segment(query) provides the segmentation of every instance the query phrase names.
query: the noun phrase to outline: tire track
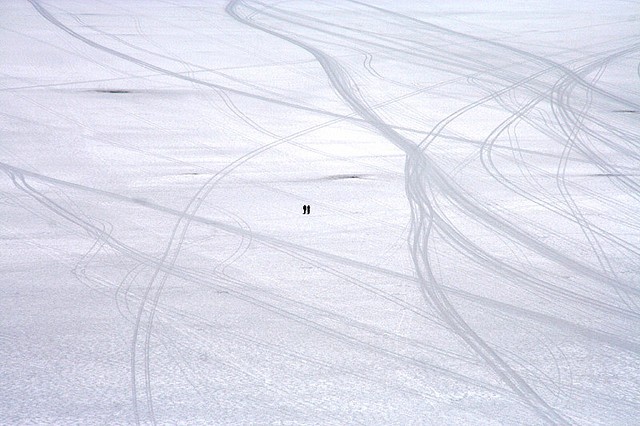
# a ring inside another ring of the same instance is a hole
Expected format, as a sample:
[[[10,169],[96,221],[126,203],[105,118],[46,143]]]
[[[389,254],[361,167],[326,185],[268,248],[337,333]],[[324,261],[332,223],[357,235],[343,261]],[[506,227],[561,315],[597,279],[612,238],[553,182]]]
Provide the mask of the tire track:
[[[419,147],[392,129],[375,114],[363,99],[356,85],[341,66],[321,51],[296,39],[259,25],[242,17],[237,9],[246,2],[239,0],[232,0],[226,7],[227,13],[240,22],[289,42],[311,53],[325,71],[334,89],[348,105],[385,137],[404,152],[407,158],[405,170],[407,195],[411,206],[412,225],[411,252],[420,285],[426,300],[457,335],[464,340],[519,397],[545,421],[553,423],[570,423],[549,405],[466,323],[453,306],[433,275],[427,254],[428,244],[435,217],[429,198],[422,188],[423,179],[415,179],[423,173],[429,176],[428,170],[431,165]]]

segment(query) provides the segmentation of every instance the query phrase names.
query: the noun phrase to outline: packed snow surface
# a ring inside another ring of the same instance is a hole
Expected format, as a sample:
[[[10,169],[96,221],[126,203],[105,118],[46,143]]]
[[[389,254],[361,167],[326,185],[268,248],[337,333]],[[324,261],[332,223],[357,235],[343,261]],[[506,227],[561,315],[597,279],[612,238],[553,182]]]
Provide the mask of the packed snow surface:
[[[640,413],[640,6],[633,1],[302,1],[153,1],[17,0],[0,2],[0,423],[79,424],[637,424]]]

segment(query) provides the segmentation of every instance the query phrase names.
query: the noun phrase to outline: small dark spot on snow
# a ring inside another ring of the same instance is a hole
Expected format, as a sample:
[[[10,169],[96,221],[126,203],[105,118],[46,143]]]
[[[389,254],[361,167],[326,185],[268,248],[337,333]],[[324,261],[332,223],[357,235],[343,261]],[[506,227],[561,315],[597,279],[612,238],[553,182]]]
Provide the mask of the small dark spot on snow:
[[[334,175],[328,176],[324,179],[329,180],[333,180],[352,179],[363,179],[367,177],[367,175],[357,174],[340,174],[338,175]]]
[[[149,201],[143,198],[134,197],[130,199],[132,200],[131,201],[137,204],[144,205],[149,205],[150,203]]]
[[[635,113],[639,112],[637,110],[629,109],[623,109],[619,110],[613,110],[613,112],[618,113]]]
[[[127,94],[132,92],[130,90],[120,89],[99,89],[95,90],[95,92],[100,93],[119,94]]]

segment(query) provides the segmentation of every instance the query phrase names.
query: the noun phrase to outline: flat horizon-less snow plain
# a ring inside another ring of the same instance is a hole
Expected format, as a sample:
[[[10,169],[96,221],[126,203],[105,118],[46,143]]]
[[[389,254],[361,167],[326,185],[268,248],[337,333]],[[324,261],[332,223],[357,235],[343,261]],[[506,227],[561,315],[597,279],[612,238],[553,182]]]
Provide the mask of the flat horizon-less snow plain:
[[[0,3],[0,424],[637,424],[640,408],[640,12],[637,2],[568,1],[564,2],[272,1],[236,0],[227,2],[31,0]]]

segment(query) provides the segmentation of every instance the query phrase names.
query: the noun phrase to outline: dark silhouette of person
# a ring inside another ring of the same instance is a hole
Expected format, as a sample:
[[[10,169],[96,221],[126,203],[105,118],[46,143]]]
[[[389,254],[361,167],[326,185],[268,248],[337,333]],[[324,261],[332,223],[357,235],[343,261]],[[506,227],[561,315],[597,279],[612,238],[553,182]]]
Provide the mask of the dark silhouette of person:
[[[310,214],[310,205],[307,205],[307,214]]]
[[[303,205],[303,214],[307,214],[307,205]]]

